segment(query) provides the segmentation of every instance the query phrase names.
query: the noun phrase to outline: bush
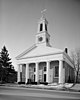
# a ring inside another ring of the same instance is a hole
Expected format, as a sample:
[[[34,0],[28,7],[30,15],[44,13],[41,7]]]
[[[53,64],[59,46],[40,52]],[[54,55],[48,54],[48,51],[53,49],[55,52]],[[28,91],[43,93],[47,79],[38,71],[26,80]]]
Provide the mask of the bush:
[[[28,79],[28,80],[27,84],[31,84],[31,79]]]
[[[18,82],[18,84],[25,84],[25,82]]]
[[[48,82],[40,82],[40,84],[48,85]]]
[[[37,85],[37,82],[30,82],[32,83],[30,84]]]

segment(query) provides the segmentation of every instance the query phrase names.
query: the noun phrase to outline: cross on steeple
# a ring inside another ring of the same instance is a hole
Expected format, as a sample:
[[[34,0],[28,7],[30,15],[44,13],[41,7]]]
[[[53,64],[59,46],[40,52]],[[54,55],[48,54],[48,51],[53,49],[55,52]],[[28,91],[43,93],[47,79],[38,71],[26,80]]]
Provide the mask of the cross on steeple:
[[[47,9],[45,9],[41,11],[42,17],[42,18],[45,17],[45,13]]]

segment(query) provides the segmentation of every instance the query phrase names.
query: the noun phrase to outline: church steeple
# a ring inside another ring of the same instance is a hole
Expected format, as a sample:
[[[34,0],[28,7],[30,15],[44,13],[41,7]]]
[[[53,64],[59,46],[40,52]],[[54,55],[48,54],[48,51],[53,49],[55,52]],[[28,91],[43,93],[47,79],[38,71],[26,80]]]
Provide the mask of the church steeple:
[[[38,30],[36,36],[36,45],[39,46],[39,45],[50,46],[49,42],[50,40],[50,34],[49,36],[47,28],[48,22],[44,16],[42,14],[42,16],[39,21],[38,24]]]

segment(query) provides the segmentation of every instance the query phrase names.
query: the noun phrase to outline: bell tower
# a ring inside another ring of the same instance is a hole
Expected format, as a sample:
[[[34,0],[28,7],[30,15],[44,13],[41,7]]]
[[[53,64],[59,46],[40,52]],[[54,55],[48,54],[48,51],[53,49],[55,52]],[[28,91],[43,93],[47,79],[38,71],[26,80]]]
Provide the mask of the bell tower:
[[[46,46],[50,46],[50,42],[49,44],[50,40],[50,34],[49,36],[47,28],[48,22],[44,16],[42,14],[42,16],[39,21],[38,24],[38,28],[36,36],[36,45],[38,46],[42,45]]]

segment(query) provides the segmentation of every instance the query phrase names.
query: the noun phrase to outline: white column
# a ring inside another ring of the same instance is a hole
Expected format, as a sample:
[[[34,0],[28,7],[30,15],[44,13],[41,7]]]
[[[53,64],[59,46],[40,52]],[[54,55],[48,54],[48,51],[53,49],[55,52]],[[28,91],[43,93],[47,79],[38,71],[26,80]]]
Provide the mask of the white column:
[[[63,61],[61,59],[59,62],[59,83],[64,83],[65,81],[65,69],[63,67]]]
[[[48,60],[47,64],[46,68],[47,67],[46,79],[46,82],[50,83],[50,62]]]
[[[65,63],[63,63],[63,83],[65,83]]]
[[[27,83],[29,78],[29,64],[26,64],[26,71],[25,76],[26,74],[26,81],[25,79],[26,82],[24,83]]]
[[[37,62],[35,67],[36,69],[36,74],[35,77],[36,75],[35,80],[37,83],[39,80],[39,69],[38,62]]]
[[[20,65],[18,63],[18,70],[17,74],[18,72],[17,77],[17,82],[20,82],[21,81],[20,76]]]

